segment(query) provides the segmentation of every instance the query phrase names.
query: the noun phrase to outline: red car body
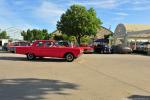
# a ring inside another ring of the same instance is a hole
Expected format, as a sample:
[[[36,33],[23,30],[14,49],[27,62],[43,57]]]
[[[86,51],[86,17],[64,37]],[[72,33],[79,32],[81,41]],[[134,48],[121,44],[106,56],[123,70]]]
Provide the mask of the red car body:
[[[66,47],[60,46],[55,45],[55,42],[51,40],[39,40],[35,41],[31,46],[16,46],[15,49],[15,53],[19,54],[23,54],[28,56],[26,57],[30,60],[34,59],[36,57],[49,57],[64,58],[68,61],[70,62],[74,60],[74,58],[77,58],[81,53],[82,55],[83,50],[81,48],[73,47],[74,48],[70,47]],[[68,59],[69,57],[71,59]],[[68,58],[67,57],[68,55]]]
[[[13,53],[15,52],[15,49],[13,49],[17,46],[29,46],[29,43],[25,41],[19,41],[17,42],[10,43],[7,45],[8,51],[9,51]]]
[[[80,46],[81,49],[83,49],[83,53],[88,54],[90,54],[94,52],[94,49],[91,47],[84,47]]]
[[[93,53],[94,52],[94,48],[91,46],[82,44],[81,43],[80,48],[82,48],[84,53],[86,54],[89,53]]]

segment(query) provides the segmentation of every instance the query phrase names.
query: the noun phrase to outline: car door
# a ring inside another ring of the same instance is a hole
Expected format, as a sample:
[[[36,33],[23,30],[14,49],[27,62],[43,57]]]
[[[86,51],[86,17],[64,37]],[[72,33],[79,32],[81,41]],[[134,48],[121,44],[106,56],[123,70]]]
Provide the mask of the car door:
[[[56,46],[55,46],[54,42],[50,41],[46,41],[48,42],[45,42],[44,46],[45,46],[44,50],[45,48],[44,52],[45,50],[44,54],[45,56],[52,57],[59,57],[59,52],[60,52],[58,47]]]
[[[45,52],[44,49],[44,42],[42,41],[38,41],[35,46],[34,49],[34,53],[36,56],[43,57],[45,53],[43,52]]]

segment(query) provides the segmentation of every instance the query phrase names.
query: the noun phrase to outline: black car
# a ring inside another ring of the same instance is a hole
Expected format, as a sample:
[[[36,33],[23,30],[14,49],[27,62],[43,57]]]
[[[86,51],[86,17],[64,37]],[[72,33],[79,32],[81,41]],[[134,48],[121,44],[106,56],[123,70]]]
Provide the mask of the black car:
[[[111,53],[111,48],[110,47],[106,45],[102,45],[98,44],[98,45],[94,47],[95,54],[96,53],[106,54]]]
[[[129,47],[128,46],[120,45],[113,45],[111,51],[113,53],[125,54],[132,53],[133,50]]]

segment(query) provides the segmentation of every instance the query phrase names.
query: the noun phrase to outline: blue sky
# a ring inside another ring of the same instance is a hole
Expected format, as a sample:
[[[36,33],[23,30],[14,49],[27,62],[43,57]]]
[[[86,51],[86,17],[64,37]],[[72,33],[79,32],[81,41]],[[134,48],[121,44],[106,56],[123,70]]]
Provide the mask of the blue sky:
[[[69,6],[73,4],[80,4],[86,6],[87,8],[94,7],[97,13],[97,17],[101,18],[104,27],[109,28],[111,25],[111,29],[113,32],[117,24],[122,23],[143,24],[150,24],[150,0],[0,0],[0,29],[5,29],[9,27],[15,27],[26,30],[26,29],[31,28],[31,29],[35,28],[40,29],[47,29],[50,31],[48,32],[53,32],[56,28],[56,24],[60,17],[62,13],[64,13]]]

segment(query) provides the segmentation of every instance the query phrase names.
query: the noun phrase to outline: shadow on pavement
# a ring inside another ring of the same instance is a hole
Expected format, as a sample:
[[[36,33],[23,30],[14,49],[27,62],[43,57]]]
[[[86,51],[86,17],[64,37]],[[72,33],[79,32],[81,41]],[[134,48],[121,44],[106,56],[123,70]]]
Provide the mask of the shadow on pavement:
[[[131,100],[150,100],[150,96],[146,96],[138,95],[131,95],[133,96],[129,96],[128,99]]]
[[[0,80],[0,99],[3,100],[40,100],[45,98],[41,97],[47,94],[52,95],[52,94],[63,95],[70,95],[70,93],[66,93],[65,90],[71,89],[72,90],[76,90],[78,89],[78,85],[71,83],[65,82],[58,80],[39,79],[31,78],[25,78],[21,79],[6,79]]]
[[[51,58],[45,58],[39,59],[41,58],[35,58],[37,59],[31,61],[36,62],[65,62],[65,59]],[[24,57],[13,57],[9,56],[11,57],[0,57],[0,60],[4,60],[17,61],[30,61],[28,60]]]

